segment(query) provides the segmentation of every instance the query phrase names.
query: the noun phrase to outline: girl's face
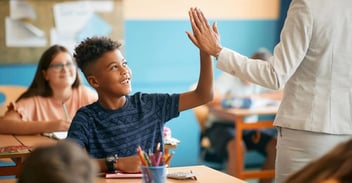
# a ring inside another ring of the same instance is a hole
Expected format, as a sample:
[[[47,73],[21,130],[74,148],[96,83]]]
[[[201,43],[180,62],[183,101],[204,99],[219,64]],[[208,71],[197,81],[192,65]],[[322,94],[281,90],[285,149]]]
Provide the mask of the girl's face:
[[[55,55],[50,64],[47,70],[43,71],[44,77],[49,83],[52,89],[57,88],[71,87],[74,82],[76,79],[77,69],[75,63],[74,63],[70,54],[66,52],[60,52],[56,55]]]
[[[90,83],[99,93],[104,95],[108,97],[119,97],[127,95],[132,91],[131,86],[131,71],[128,66],[127,63],[122,54],[119,50],[110,51],[105,53],[102,57],[97,60],[94,66],[94,70],[92,76],[87,77],[95,79],[87,79]]]

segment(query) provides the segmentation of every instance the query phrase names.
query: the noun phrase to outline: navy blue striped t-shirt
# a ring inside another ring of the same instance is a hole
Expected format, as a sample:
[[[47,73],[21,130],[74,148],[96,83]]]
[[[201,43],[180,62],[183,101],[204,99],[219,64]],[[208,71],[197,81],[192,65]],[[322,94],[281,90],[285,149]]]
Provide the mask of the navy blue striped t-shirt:
[[[138,92],[130,96],[126,96],[126,103],[122,108],[115,110],[104,109],[98,102],[93,103],[78,110],[73,120],[68,132],[68,138],[77,142],[93,157],[98,158],[104,158],[110,155],[117,154],[120,158],[137,154],[136,147],[141,146],[143,150],[155,150],[157,143],[163,144],[163,130],[164,124],[171,119],[179,116],[178,108],[179,94],[147,94]]]

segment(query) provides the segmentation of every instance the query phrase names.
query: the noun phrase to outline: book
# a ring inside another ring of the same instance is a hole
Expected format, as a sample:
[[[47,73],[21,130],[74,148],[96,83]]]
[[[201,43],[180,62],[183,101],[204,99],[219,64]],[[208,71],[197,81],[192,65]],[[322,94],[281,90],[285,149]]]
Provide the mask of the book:
[[[0,147],[0,155],[5,155],[22,154],[26,154],[31,152],[30,150],[31,148],[27,146],[23,145],[18,145],[14,146],[8,146]]]
[[[141,172],[135,173],[129,173],[118,171],[113,172],[115,173],[108,172],[105,174],[105,178],[109,179],[122,178],[140,178],[142,177],[142,173]]]
[[[58,139],[66,139],[68,132],[66,131],[62,132],[53,132],[53,138]]]

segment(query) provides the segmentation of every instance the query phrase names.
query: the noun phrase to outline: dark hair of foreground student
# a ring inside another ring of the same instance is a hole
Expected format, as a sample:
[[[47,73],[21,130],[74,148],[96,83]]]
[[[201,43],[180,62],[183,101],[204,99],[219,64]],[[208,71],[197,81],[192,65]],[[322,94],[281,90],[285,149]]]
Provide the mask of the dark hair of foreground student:
[[[22,171],[18,179],[18,183],[86,183],[94,183],[96,179],[97,171],[95,162],[89,158],[89,157],[79,146],[72,142],[68,141],[61,141],[56,144],[51,146],[40,147],[34,150],[28,157],[25,161]]]

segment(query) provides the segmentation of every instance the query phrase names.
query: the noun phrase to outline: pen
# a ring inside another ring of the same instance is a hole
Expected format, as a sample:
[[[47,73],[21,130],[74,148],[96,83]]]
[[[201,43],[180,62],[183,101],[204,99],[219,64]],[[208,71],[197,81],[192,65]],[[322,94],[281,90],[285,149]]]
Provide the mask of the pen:
[[[148,166],[152,166],[152,164],[151,160],[150,160],[148,155],[146,154],[148,153],[143,152],[143,154]]]
[[[156,165],[156,160],[155,156],[149,148],[149,152],[148,155],[149,153],[149,158],[151,161],[152,166],[156,166],[157,164]]]
[[[158,155],[160,151],[160,142],[159,142],[156,147],[156,149],[155,154]]]
[[[140,146],[138,146],[137,151],[141,161],[142,165],[147,166],[148,165],[146,159],[145,160],[143,152]]]
[[[161,160],[163,156],[162,152],[159,152],[157,155],[156,166],[162,165],[160,164],[162,163]]]
[[[68,113],[67,108],[64,102],[62,104],[65,115],[67,121],[69,121],[70,118]]]

